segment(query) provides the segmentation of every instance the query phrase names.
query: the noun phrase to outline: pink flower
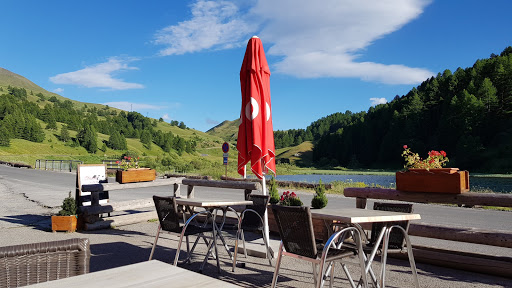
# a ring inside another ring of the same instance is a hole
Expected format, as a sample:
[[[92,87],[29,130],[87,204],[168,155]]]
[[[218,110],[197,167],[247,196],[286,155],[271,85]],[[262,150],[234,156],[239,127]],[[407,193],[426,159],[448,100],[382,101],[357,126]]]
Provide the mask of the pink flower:
[[[403,145],[403,149],[407,149],[409,147],[407,145]]]

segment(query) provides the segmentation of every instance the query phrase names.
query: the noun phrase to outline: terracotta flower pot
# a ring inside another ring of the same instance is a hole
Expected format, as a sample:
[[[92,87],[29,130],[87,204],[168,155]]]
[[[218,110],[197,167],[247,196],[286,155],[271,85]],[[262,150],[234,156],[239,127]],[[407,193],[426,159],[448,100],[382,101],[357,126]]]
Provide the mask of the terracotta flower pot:
[[[418,192],[426,192],[449,193],[457,194],[469,191],[469,171],[461,171],[457,168],[441,168],[439,169],[410,169],[407,171],[396,172],[396,189],[401,191]]]
[[[152,169],[148,168],[141,168],[137,169],[129,169],[125,171],[119,170],[116,173],[116,181],[119,183],[132,183],[137,182],[152,181],[156,179],[156,171]]]

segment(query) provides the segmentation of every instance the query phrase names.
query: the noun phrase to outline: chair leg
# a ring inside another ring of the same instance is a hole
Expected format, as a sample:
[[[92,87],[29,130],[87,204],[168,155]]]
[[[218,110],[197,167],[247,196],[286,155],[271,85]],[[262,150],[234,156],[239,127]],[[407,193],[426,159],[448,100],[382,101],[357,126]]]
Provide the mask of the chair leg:
[[[330,279],[330,283],[329,287],[332,288],[333,286],[334,281],[335,269],[335,262],[332,262],[332,265]]]
[[[177,266],[178,261],[181,249],[181,247],[183,240],[185,230],[183,228],[182,234],[181,232],[180,238],[178,244],[177,250],[175,256],[174,262],[173,265],[176,266]]]
[[[321,275],[322,273],[320,272],[319,274],[316,264],[312,262],[313,274],[314,283],[314,287],[316,287],[320,288],[322,286],[321,284],[323,281],[323,279],[318,279]],[[321,269],[322,269],[321,265],[320,268]]]
[[[236,263],[238,251],[238,242],[240,235],[240,230],[237,230],[235,243],[234,250],[234,256],[233,261],[232,272],[235,272]]]
[[[386,228],[385,229],[385,233],[384,237],[382,241],[382,252],[381,261],[382,263],[381,272],[380,287],[383,288],[385,287],[385,273],[387,257],[388,245],[390,232],[390,228],[388,227]]]
[[[276,287],[278,275],[280,267],[282,255],[283,247],[283,243],[281,240],[281,242],[278,255],[276,262],[276,265],[272,281],[271,288],[275,288]]]
[[[415,285],[416,288],[419,288],[419,284],[416,266],[412,250],[412,246],[410,240],[410,239],[406,231],[400,226],[394,226],[391,228],[396,228],[394,227],[400,228],[399,230],[404,234],[405,242],[406,242],[407,252],[411,268],[414,281]]]
[[[244,254],[245,258],[247,258],[247,254],[246,250],[245,239],[244,231],[242,229],[241,232],[242,239]]]
[[[265,232],[263,230],[262,232],[262,237],[265,245],[267,258],[269,262],[269,266],[273,266],[272,265],[271,257],[272,258],[270,251],[270,247],[265,235],[264,236]]]
[[[159,225],[157,229],[157,231],[154,243],[150,254],[149,259],[148,261],[152,259],[154,252],[159,236],[160,230],[161,230],[161,226]]]

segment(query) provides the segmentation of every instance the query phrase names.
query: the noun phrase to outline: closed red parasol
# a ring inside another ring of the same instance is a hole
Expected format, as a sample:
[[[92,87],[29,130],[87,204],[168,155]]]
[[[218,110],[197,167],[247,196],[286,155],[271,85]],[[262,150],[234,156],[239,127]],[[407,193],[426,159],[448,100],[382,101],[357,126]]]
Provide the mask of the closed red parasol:
[[[270,170],[275,176],[275,151],[271,110],[270,83],[270,71],[266,59],[262,43],[258,37],[254,36],[248,42],[240,73],[240,78],[242,99],[242,103],[237,143],[238,157],[238,173],[245,176],[245,166],[250,160],[252,172],[260,179]],[[266,190],[262,192],[266,195]]]

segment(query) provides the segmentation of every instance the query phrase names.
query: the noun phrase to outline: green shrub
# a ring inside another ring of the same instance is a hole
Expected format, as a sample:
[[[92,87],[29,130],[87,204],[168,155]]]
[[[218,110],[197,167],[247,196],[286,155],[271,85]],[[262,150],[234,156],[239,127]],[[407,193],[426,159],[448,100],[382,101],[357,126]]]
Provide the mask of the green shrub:
[[[328,201],[327,197],[325,194],[325,187],[320,178],[319,183],[315,188],[316,193],[311,202],[311,207],[316,209],[320,209],[325,207],[327,205]]]
[[[59,211],[58,215],[61,216],[67,216],[76,215],[77,213],[77,207],[75,199],[71,196],[71,190],[69,193],[69,196],[64,199],[63,202],[62,207],[61,205],[62,210]]]
[[[270,201],[268,201],[272,204],[276,204],[278,203],[280,198],[279,195],[275,178],[272,176],[271,180],[269,182],[269,187]]]

